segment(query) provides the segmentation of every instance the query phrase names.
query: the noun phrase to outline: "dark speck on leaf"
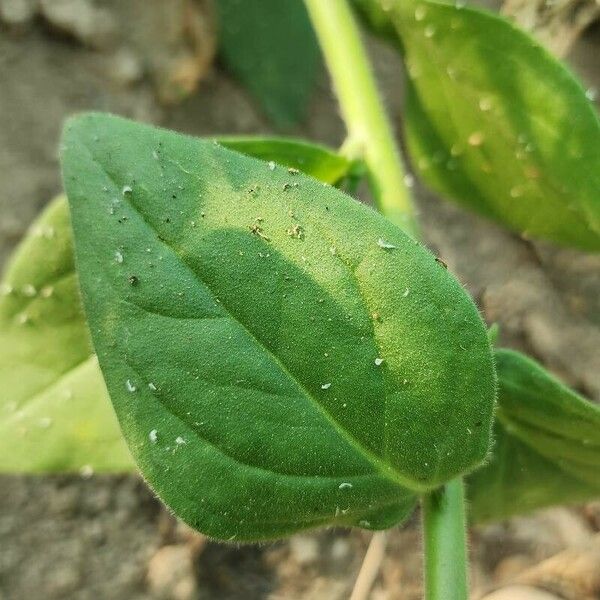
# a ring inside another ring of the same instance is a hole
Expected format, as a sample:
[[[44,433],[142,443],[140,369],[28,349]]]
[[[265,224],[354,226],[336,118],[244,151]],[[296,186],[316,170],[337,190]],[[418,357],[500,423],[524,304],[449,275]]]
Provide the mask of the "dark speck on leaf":
[[[441,258],[437,257],[436,256],[435,261],[438,263],[444,268],[447,269],[448,267],[448,266]]]
[[[130,285],[135,286],[139,284],[139,278],[135,275],[129,275],[128,277],[128,281]]]
[[[260,226],[257,222],[249,227],[250,231],[254,234],[263,239],[266,241],[270,241],[270,238],[266,236],[263,232],[261,227]]]

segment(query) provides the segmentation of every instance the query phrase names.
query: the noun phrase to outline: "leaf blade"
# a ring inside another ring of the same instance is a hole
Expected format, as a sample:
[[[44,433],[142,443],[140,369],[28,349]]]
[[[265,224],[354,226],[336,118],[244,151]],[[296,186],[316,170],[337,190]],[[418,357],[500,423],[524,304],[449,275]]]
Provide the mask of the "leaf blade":
[[[304,176],[270,169],[263,163],[211,144],[107,116],[87,115],[69,123],[64,137],[64,176],[72,210],[83,295],[98,355],[116,410],[135,458],[154,489],[184,520],[218,538],[265,539],[321,523],[355,524],[376,529],[414,504],[416,490],[433,486],[452,472],[472,469],[486,452],[494,393],[494,377],[486,333],[477,312],[460,287],[427,252],[378,215],[335,190]],[[385,290],[384,315],[400,297],[413,318],[372,321],[380,300],[375,290]],[[472,404],[456,401],[457,384],[442,365],[462,374],[461,389],[471,389]],[[465,438],[458,448],[448,432],[448,402]],[[372,229],[368,239],[356,235],[366,224],[396,247],[396,261]],[[434,444],[423,444],[419,423],[427,413]],[[265,488],[278,490],[280,526],[274,522],[271,495],[265,496]],[[400,333],[411,338],[412,350],[387,347]],[[385,372],[375,361],[380,351],[375,338],[386,345]],[[110,260],[116,247],[125,257],[120,267]],[[390,284],[392,271],[394,283],[413,286],[410,295]],[[234,507],[221,516],[224,493]],[[456,352],[456,336],[472,351]],[[163,475],[167,466],[176,474],[176,485]],[[400,268],[400,256],[418,268]],[[461,424],[477,420],[470,435]],[[161,161],[151,157],[155,148],[161,147]],[[210,490],[199,507],[198,494]],[[444,292],[456,302],[448,306]],[[203,349],[197,358],[190,348]],[[251,523],[244,510],[254,511]]]

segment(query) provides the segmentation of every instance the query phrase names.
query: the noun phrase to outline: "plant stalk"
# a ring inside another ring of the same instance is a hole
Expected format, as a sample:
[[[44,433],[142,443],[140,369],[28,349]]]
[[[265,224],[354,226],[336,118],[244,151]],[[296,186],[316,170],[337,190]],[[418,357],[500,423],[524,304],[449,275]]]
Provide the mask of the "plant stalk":
[[[409,190],[405,183],[405,170],[393,132],[384,109],[355,18],[346,0],[304,0],[326,61],[340,105],[342,116],[348,131],[348,138],[342,149],[351,158],[362,158],[367,166],[371,188],[377,208],[393,222],[414,237],[418,237],[418,229],[413,201]]]
[[[441,488],[423,497],[422,504],[422,513],[425,554],[424,572],[426,600],[468,600],[466,534],[465,521],[464,488],[462,478],[458,478],[451,481]]]

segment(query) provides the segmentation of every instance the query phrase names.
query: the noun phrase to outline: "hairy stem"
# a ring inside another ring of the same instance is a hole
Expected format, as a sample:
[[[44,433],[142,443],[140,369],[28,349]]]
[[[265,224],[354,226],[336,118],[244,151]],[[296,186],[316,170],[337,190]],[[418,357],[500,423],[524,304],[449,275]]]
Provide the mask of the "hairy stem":
[[[462,479],[458,478],[424,497],[422,503],[422,512],[425,554],[424,576],[425,580],[426,600],[467,600],[468,596],[464,490]]]
[[[391,126],[386,115],[354,16],[346,0],[304,0],[314,27],[328,67],[340,105],[342,115],[348,131],[348,139],[342,149],[353,158],[363,158],[368,169],[370,182],[377,208],[391,220],[412,236],[417,236],[418,230],[414,207],[410,192],[404,181],[404,168]]]

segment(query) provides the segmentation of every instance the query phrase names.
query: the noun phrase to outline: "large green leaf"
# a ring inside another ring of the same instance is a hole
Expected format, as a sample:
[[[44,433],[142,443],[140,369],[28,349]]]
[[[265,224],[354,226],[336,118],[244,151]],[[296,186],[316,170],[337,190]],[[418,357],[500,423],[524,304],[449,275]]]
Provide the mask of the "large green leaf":
[[[0,299],[0,387],[5,393],[0,399],[0,472],[64,472],[83,468],[101,471],[123,471],[133,467],[111,407],[104,383],[90,345],[75,274],[67,201],[63,196],[56,199],[34,224],[12,260],[2,285],[5,298]],[[325,147],[285,138],[228,138],[219,139],[224,146],[279,164],[299,169],[328,183],[337,183],[355,170],[352,163]],[[60,294],[50,282],[56,275],[60,276]]]
[[[469,480],[469,491],[472,517],[476,520],[493,520],[553,505],[579,502],[600,497],[600,406],[593,404],[565,386],[532,360],[517,352],[506,350],[497,350],[496,357],[500,391],[495,430],[495,442],[489,464],[472,474]]]
[[[121,427],[141,471],[158,494],[184,521],[216,538],[261,539],[285,535],[304,528],[334,523],[382,529],[404,518],[418,494],[477,466],[487,453],[495,388],[495,376],[485,329],[474,306],[460,285],[430,253],[378,214],[331,187],[281,167],[275,168],[217,145],[109,116],[85,115],[67,123],[62,148],[64,179],[71,209],[82,292],[94,344]]]
[[[256,1],[234,0],[217,0],[216,6],[219,23],[220,55],[233,73],[260,103],[266,113],[277,125],[285,126],[294,124],[304,116],[314,86],[319,64],[319,49],[302,0],[262,0]]]
[[[568,70],[530,37],[505,20],[489,13],[426,0],[399,1],[375,0],[355,0],[380,33],[390,37],[390,22],[394,25],[404,51],[409,81],[405,122],[409,150],[415,167],[426,182],[443,194],[525,235],[542,238],[588,250],[600,251],[600,121],[583,88]],[[385,3],[390,9],[387,13],[380,8]]]
[[[80,300],[73,260],[73,252],[67,203],[64,197],[54,201],[31,228],[8,267],[1,286],[0,309],[0,472],[31,472],[76,471],[83,468],[101,471],[123,471],[132,468],[132,461],[122,437],[92,350]]]

